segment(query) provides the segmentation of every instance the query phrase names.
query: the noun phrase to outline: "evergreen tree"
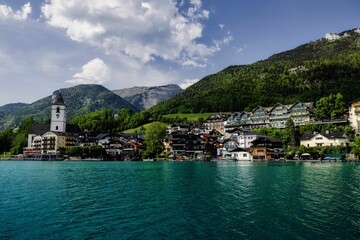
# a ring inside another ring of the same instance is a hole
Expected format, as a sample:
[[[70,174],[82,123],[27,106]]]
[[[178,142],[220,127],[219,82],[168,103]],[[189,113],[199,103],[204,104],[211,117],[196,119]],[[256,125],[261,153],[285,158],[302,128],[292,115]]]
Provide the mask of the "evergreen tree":
[[[285,147],[288,146],[294,147],[298,145],[299,134],[292,119],[290,118],[289,118],[286,123],[284,133],[283,139],[283,143]]]

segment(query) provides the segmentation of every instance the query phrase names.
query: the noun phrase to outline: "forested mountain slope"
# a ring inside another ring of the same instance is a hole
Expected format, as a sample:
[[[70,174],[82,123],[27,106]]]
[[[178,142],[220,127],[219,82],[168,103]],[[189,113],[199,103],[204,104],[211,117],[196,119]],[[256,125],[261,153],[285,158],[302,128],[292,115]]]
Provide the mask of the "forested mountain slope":
[[[231,66],[215,74],[207,76],[187,89],[182,93],[167,101],[152,108],[151,112],[155,114],[163,114],[183,112],[206,112],[251,110],[258,105],[270,106],[279,102],[285,104],[293,103],[298,100],[303,101],[315,101],[332,93],[341,93],[346,101],[350,101],[360,97],[360,30],[356,29],[343,32],[336,35],[336,40],[324,38],[298,47],[292,50],[273,55],[269,58],[250,65]]]

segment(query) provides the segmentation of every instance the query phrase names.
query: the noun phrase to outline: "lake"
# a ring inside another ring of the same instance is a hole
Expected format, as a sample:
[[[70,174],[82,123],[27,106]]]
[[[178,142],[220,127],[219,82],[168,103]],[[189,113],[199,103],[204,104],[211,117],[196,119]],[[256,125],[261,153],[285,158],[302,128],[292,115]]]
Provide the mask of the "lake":
[[[295,163],[207,162],[48,162],[26,161],[0,161],[0,239],[360,239],[360,163]]]

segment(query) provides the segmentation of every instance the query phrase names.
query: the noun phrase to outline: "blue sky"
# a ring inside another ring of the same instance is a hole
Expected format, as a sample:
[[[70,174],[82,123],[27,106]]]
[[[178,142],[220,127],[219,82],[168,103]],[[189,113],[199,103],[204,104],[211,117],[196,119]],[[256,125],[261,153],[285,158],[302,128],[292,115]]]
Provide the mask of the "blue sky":
[[[266,58],[276,53],[294,48],[302,44],[322,38],[328,33],[338,33],[349,29],[360,28],[360,0],[352,0],[205,0],[104,0],[100,1],[86,0],[15,0],[0,0],[0,106],[8,103],[21,102],[30,103],[48,95],[60,88],[65,88],[84,83],[102,84],[111,90],[136,86],[151,86],[175,83],[185,87],[210,74],[217,72],[230,65],[249,64]]]

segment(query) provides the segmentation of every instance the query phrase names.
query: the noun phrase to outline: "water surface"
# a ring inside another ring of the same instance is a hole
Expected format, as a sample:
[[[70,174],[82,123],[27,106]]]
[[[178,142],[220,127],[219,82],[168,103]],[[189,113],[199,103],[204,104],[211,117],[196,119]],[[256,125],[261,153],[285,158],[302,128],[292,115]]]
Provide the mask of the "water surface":
[[[360,239],[360,165],[356,163],[308,163],[304,164],[288,163],[192,162],[42,162],[0,161],[0,239],[241,239]]]

